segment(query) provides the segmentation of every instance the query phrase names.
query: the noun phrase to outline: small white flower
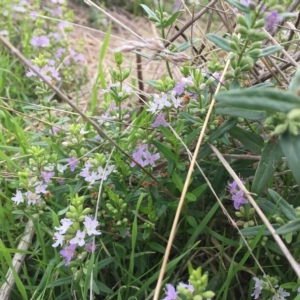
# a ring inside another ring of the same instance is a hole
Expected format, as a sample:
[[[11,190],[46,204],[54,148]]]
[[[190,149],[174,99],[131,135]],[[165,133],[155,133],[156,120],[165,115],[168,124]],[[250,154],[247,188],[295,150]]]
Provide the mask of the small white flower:
[[[24,202],[24,199],[22,194],[20,190],[17,190],[15,196],[16,197],[12,197],[11,200],[17,204],[17,205],[21,203],[22,202]]]
[[[65,165],[65,166],[61,164],[57,163],[57,167],[56,165],[58,171],[61,173],[63,173],[68,167],[68,165]]]
[[[44,168],[45,171],[53,171],[55,166],[55,164],[53,163],[51,164],[47,164]]]
[[[57,232],[55,232],[53,236],[53,239],[57,241],[53,244],[52,245],[53,247],[57,247],[59,244],[61,247],[64,239],[64,236],[61,234]]]
[[[74,238],[70,240],[70,244],[78,244],[79,246],[83,246],[85,243],[85,239],[84,241],[85,236],[85,232],[84,231],[82,232],[79,230],[78,230],[75,237]]]

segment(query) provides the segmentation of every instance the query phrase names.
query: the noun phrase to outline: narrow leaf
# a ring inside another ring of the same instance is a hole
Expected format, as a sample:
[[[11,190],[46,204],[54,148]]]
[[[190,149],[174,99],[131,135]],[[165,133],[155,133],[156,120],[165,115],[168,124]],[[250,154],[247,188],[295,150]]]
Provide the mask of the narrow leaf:
[[[295,232],[300,230],[300,219],[296,219],[296,220],[291,221],[288,223],[277,229],[276,228],[276,233],[281,235],[284,234]]]
[[[219,127],[215,130],[214,130],[208,140],[210,143],[214,141],[218,138],[222,136],[237,124],[237,119],[233,118],[226,121]]]
[[[172,150],[167,146],[155,140],[152,141],[154,142],[152,142],[157,149],[169,160],[177,161],[176,160],[176,156]]]
[[[270,55],[283,49],[283,47],[278,45],[274,46],[273,46],[266,48],[262,49],[261,53],[257,56],[259,57],[262,57]]]

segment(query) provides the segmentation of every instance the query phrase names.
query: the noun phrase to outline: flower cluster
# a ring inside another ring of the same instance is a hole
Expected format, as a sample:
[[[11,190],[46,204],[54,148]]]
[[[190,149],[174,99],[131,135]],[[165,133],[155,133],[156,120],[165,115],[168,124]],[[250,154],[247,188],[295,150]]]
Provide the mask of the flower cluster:
[[[87,252],[92,252],[96,249],[96,245],[92,241],[88,242],[86,240],[86,235],[88,235],[90,240],[93,235],[99,235],[102,233],[95,228],[98,226],[98,221],[86,215],[83,222],[84,226],[84,230],[77,230],[76,235],[71,238],[68,246],[64,249],[59,252],[64,257],[66,261],[65,266],[69,265],[71,259],[75,257],[75,251],[77,246],[81,247],[85,246]],[[58,231],[54,233],[53,238],[56,242],[51,246],[55,247],[62,246],[64,241],[70,238],[70,234],[67,234],[69,230],[71,234],[76,229],[71,226],[76,223],[68,218],[65,218],[60,221],[61,225],[62,226],[54,228]],[[78,227],[77,225],[73,227]]]
[[[170,95],[167,94],[162,92],[161,95],[155,94],[153,96],[153,100],[148,103],[149,107],[147,110],[148,111],[151,113],[154,113],[163,109],[164,108],[169,108],[173,105],[176,109],[181,106],[181,99],[180,99],[176,97],[177,95],[176,91],[172,91]]]
[[[42,194],[47,194],[47,190],[46,190],[48,186],[46,180],[44,181],[46,182],[41,181],[37,181],[33,184],[31,184],[31,188],[26,191],[27,192],[22,193],[21,190],[17,190],[15,196],[10,199],[14,202],[14,203],[18,205],[21,203],[25,202],[24,197],[24,195],[27,200],[27,204],[30,205],[34,205],[40,198],[41,200]]]
[[[138,148],[140,149],[132,154],[132,158],[143,167],[150,165],[153,167],[155,166],[155,161],[159,159],[160,158],[160,154],[159,153],[153,154],[150,153],[148,149],[148,145],[147,144],[143,144]],[[135,162],[131,162],[131,167],[133,167],[136,165]]]
[[[243,204],[249,203],[247,202],[249,201],[244,198],[244,191],[238,189],[237,182],[235,181],[231,182],[233,183],[228,183],[229,189],[229,191],[231,195],[233,201],[234,207],[237,210],[239,210],[240,206]]]
[[[258,299],[263,289],[268,291],[272,290],[273,291],[273,295],[272,298],[268,298],[268,299],[277,300],[283,300],[287,299],[284,297],[290,296],[290,293],[286,292],[282,287],[279,287],[276,283],[273,287],[270,283],[269,280],[267,280],[265,281],[257,277],[252,278],[255,282],[254,290],[252,294],[250,295],[254,297],[254,299]],[[265,278],[268,276],[264,275],[264,279]],[[275,289],[278,288],[277,290]]]
[[[89,182],[91,185],[95,183],[98,180],[107,180],[108,176],[111,174],[115,167],[114,165],[109,165],[104,168],[102,166],[98,166],[96,169],[89,160],[85,163],[85,164],[84,168],[82,170],[79,175],[85,178],[85,181]]]

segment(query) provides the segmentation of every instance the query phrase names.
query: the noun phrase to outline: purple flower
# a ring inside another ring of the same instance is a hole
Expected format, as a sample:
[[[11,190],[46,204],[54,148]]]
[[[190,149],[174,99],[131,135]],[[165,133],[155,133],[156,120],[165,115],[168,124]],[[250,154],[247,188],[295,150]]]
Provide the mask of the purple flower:
[[[239,210],[240,205],[248,203],[248,202],[244,197],[244,192],[241,190],[236,193],[232,195],[232,200],[234,201],[234,205],[235,209]]]
[[[47,65],[40,69],[36,66],[34,66],[34,69],[40,72],[45,76],[47,80],[51,81],[54,77],[56,80],[60,80],[59,74],[57,70],[54,67],[48,66]],[[28,77],[37,76],[31,69],[30,71],[26,73],[27,78]],[[43,81],[41,78],[40,81]]]
[[[72,239],[70,240],[70,244],[76,244],[74,245],[78,244],[79,246],[83,246],[85,243],[85,239],[84,241],[85,236],[85,232],[83,230],[82,232],[79,230],[77,230],[76,236]]]
[[[157,116],[153,124],[152,125],[153,128],[155,128],[159,126],[160,125],[164,126],[165,128],[167,125],[167,123],[164,118],[164,115],[161,111]]]
[[[66,260],[65,266],[69,265],[69,264],[71,260],[75,255],[76,244],[70,244],[68,247],[63,250],[60,251],[60,253]]]
[[[50,46],[50,42],[47,36],[43,35],[41,36],[33,36],[30,41],[30,44],[34,47],[48,47]]]
[[[55,56],[57,57],[55,58],[60,58],[65,52],[66,50],[65,49],[60,47],[61,48],[58,48]]]
[[[88,243],[86,244],[87,252],[89,252],[90,253],[95,251],[96,249],[96,244],[93,242]]]
[[[56,16],[60,16],[62,13],[62,11],[60,7],[55,8],[57,9],[52,10],[52,15]]]
[[[144,152],[143,155],[145,159],[144,164],[144,166],[148,165],[148,164],[154,167],[155,165],[155,161],[159,159],[160,158],[160,154],[158,153],[152,155],[148,150]]]
[[[59,21],[58,28],[63,30],[64,29],[71,26],[70,25],[69,23],[65,21],[61,21],[60,23]]]
[[[262,284],[265,282],[257,277],[253,277],[253,279],[255,282],[254,290],[252,294],[250,295],[255,297],[253,298],[256,299],[258,298],[260,294],[262,289]]]
[[[70,50],[70,54],[74,62],[84,62],[85,58],[84,60],[84,55],[82,53],[78,53],[75,51],[71,49]]]
[[[58,178],[56,181],[59,185],[63,185],[65,181],[63,178]]]
[[[98,221],[94,219],[94,220],[87,216],[85,216],[85,221],[83,223],[85,226],[87,233],[89,236],[94,234],[95,235],[100,235],[101,233],[101,232],[96,230],[96,226],[97,227],[99,223]]]
[[[238,188],[237,183],[236,181],[231,182],[233,183],[228,183],[229,189],[230,194],[234,194],[237,190],[237,186]]]
[[[265,19],[266,23],[265,22],[265,27],[268,31],[269,30],[273,29],[276,24],[279,23],[280,20],[279,17],[277,10],[275,10],[271,12]]]
[[[17,205],[21,203],[22,202],[24,202],[24,199],[22,194],[20,190],[17,190],[15,196],[16,197],[12,197],[11,200],[17,204]]]
[[[167,284],[166,287],[166,292],[165,290],[166,296],[166,297],[162,299],[165,300],[176,300],[177,298],[178,291],[177,293],[175,289],[171,284]]]
[[[69,164],[71,172],[75,172],[74,171],[79,162],[77,158],[76,157],[72,157],[67,160]]]
[[[25,193],[25,197],[26,196],[28,201],[28,205],[35,204],[37,200],[38,200],[42,197],[38,194],[34,193],[29,190]]]
[[[51,179],[55,174],[55,172],[47,172],[43,171],[41,172],[41,176],[47,184],[48,183],[49,183]]]
[[[126,238],[130,238],[131,236],[130,231],[126,231],[125,236]]]
[[[180,82],[173,88],[172,92],[174,92],[178,95],[179,95],[183,94],[185,86],[186,85],[182,82]]]
[[[35,188],[35,193],[38,194],[43,193],[43,194],[47,193],[47,190],[46,190],[48,186],[49,185],[45,184],[41,181],[38,181],[34,184]]]

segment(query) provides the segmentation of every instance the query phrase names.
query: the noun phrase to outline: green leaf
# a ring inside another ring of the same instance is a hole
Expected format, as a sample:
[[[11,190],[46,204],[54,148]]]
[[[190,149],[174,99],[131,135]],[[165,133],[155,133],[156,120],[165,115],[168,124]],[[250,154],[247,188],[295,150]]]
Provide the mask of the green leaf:
[[[175,170],[172,175],[172,180],[174,184],[175,184],[179,191],[182,191],[184,183],[183,185],[183,183],[180,177],[176,172]]]
[[[299,230],[300,228],[300,219],[296,219],[296,220],[291,221],[288,223],[277,229],[276,228],[276,233],[281,235],[283,234],[295,232]]]
[[[143,4],[140,4],[145,11],[148,15],[150,17],[156,20],[156,22],[160,22],[160,21],[156,14],[147,6]]]
[[[264,225],[261,225],[257,226],[241,229],[241,234],[242,232],[243,236],[256,236],[259,232],[261,230],[262,226],[266,226]],[[271,234],[268,229],[265,229],[262,234],[262,236],[267,236],[271,235]],[[275,230],[279,228],[280,225],[278,224],[271,224],[272,226]]]
[[[189,200],[186,202],[190,203],[188,202],[195,202],[197,199],[193,194],[188,192],[186,195],[186,199]]]
[[[289,86],[288,90],[294,92],[295,92],[299,89],[300,85],[300,66],[298,66],[296,72],[291,81],[289,85]]]
[[[155,140],[152,141],[152,142],[157,149],[169,160],[177,161],[175,160],[177,160],[176,156],[172,150],[167,146]]]
[[[286,157],[288,165],[291,170],[294,177],[299,186],[300,184],[300,136],[294,136],[292,135],[288,132],[287,132],[281,136],[280,137],[280,143],[282,151]]]
[[[283,49],[283,47],[278,45],[274,46],[273,46],[266,48],[262,49],[261,53],[257,56],[260,57],[264,57],[270,55]]]
[[[207,187],[207,184],[205,183],[195,189],[191,192],[196,198],[198,198],[203,194]]]
[[[209,39],[207,40],[209,40],[219,47],[228,52],[234,52],[232,48],[229,45],[229,41],[224,38],[220,37],[221,36],[214,34],[210,33],[205,36]]]
[[[250,12],[250,11],[249,7],[242,4],[238,1],[232,0],[226,0],[226,2],[227,2],[232,5],[232,6],[237,8],[241,11],[246,13]]]
[[[192,216],[186,216],[186,219],[189,224],[192,228],[197,228],[198,225],[196,219]]]
[[[281,161],[282,156],[282,152],[280,146],[277,142],[272,142],[270,139],[267,144],[264,148],[261,157],[258,167],[256,170],[253,183],[251,188],[251,192],[260,195],[270,179],[273,175],[275,170],[276,165]]]
[[[291,92],[287,91],[283,91],[275,89],[259,89],[255,90],[251,89],[247,89],[245,90],[234,90],[221,93],[216,95],[216,100],[221,101],[225,104],[231,109],[235,108],[239,108],[257,111],[261,111],[262,110],[271,113],[282,112],[286,113],[295,108],[300,108],[300,98],[295,94]]]
[[[237,139],[243,144],[245,148],[253,152],[261,154],[261,149],[262,149],[264,145],[263,139],[260,136],[246,130],[239,127],[234,127],[229,131],[232,136]]]
[[[150,242],[149,245],[150,248],[157,252],[165,254],[165,247],[164,247],[161,245],[155,242]]]
[[[271,215],[278,214],[280,213],[280,211],[277,206],[270,201],[262,198],[258,198],[258,199],[257,203],[262,210],[267,213]]]
[[[209,144],[210,143],[214,141],[225,134],[228,131],[236,125],[238,121],[236,120],[238,119],[232,118],[228,120],[227,120],[219,127],[215,130],[213,131],[208,140]]]
[[[240,117],[251,120],[259,120],[267,118],[268,114],[264,111],[252,110],[241,108],[231,107],[226,103],[220,102],[222,103],[217,103],[214,107],[214,113],[217,114],[232,116],[236,117]]]
[[[293,207],[276,192],[274,190],[270,189],[268,189],[268,193],[269,193],[272,199],[275,203],[280,208],[282,212],[289,220],[293,220],[297,219],[297,216],[295,211]]]
[[[193,45],[199,42],[200,41],[202,40],[198,38],[194,38],[194,39],[191,40],[193,41],[187,41],[182,44],[181,43],[178,47],[177,45],[177,50],[178,52],[182,52],[184,51]]]
[[[177,20],[178,17],[181,12],[184,12],[184,10],[179,10],[175,12],[167,21],[164,25],[164,28],[169,26],[173,24],[175,20]]]

